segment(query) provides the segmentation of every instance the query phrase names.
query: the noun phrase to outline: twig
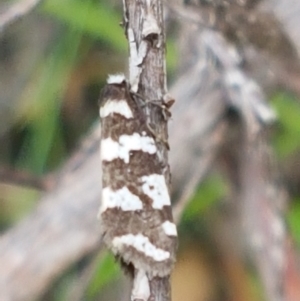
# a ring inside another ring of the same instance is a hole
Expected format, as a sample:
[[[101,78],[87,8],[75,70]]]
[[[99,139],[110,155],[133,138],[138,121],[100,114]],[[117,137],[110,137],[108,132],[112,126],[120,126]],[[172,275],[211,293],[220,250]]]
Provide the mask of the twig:
[[[21,18],[29,13],[39,4],[44,0],[20,0],[10,6],[1,13],[0,14],[0,33],[4,31],[7,27]]]
[[[166,255],[165,259],[156,259],[155,253],[146,256],[145,252],[134,251],[129,259],[123,259],[127,263],[131,263],[134,269],[133,284],[131,296],[131,300],[148,300],[167,301],[171,300],[169,279],[175,258],[177,240],[176,227],[173,220],[169,195],[170,191],[170,172],[168,160],[167,123],[168,119],[164,113],[165,101],[167,97],[165,49],[165,35],[163,23],[163,9],[162,0],[144,0],[140,1],[130,0],[123,0],[123,7],[124,11],[123,18],[123,24],[129,47],[129,66],[130,88],[135,97],[148,100],[150,104],[142,107],[146,117],[147,129],[155,139],[155,153],[151,159],[145,159],[149,162],[140,162],[146,167],[138,166],[129,168],[139,170],[145,170],[135,185],[143,178],[153,177],[162,179],[162,183],[166,196],[160,196],[165,204],[160,208],[154,205],[155,198],[148,195],[153,202],[152,208],[144,212],[152,213],[152,217],[146,218],[141,226],[145,225],[145,229],[141,229],[135,236],[148,240],[155,249],[161,251]],[[172,227],[172,233],[163,232],[163,226],[166,223]],[[148,194],[141,194],[140,199],[144,198]],[[156,193],[155,183],[152,189]],[[148,231],[156,226],[152,233]],[[155,100],[156,106],[150,105]],[[141,157],[146,152],[140,151]],[[144,219],[141,215],[137,220]],[[156,225],[161,222],[160,228]],[[157,192],[162,193],[162,188]],[[143,130],[144,136],[147,131]],[[120,253],[121,259],[124,254]],[[135,133],[140,129],[135,129]],[[103,215],[108,214],[104,211]],[[120,239],[127,236],[123,235]],[[166,216],[160,219],[162,215]]]
[[[241,166],[242,192],[241,190],[242,206],[242,218],[246,234],[248,238],[247,242],[252,249],[252,256],[265,290],[266,295],[268,300],[276,301],[287,300],[284,289],[284,277],[287,264],[287,235],[284,218],[284,214],[287,198],[287,194],[278,176],[275,160],[268,142],[266,134],[262,129],[254,136],[245,139]]]
[[[226,131],[227,127],[227,123],[225,121],[219,124],[214,131],[211,132],[211,139],[207,143],[207,148],[205,153],[201,159],[197,162],[194,163],[197,167],[194,173],[191,174],[188,184],[183,188],[183,191],[180,196],[174,207],[173,214],[174,212],[174,220],[178,223],[180,222],[182,213],[183,213],[186,206],[188,202],[194,194],[199,183],[203,181],[208,171],[210,170],[217,155],[217,151],[219,150],[222,143],[224,139],[224,135]]]
[[[27,172],[22,171],[18,170],[14,170],[6,168],[0,168],[0,182],[17,185],[26,186],[40,190],[50,190],[54,185],[55,181],[53,176],[42,177],[38,177]]]

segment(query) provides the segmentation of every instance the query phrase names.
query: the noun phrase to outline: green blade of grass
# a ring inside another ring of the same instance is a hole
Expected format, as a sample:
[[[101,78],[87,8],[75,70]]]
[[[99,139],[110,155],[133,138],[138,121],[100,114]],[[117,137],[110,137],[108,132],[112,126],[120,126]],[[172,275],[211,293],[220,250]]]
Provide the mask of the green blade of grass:
[[[276,136],[274,140],[275,147],[279,156],[283,158],[289,155],[295,151],[300,148],[300,124],[299,120],[300,112],[300,108],[299,101],[295,100],[292,96],[285,93],[279,93],[272,99],[272,104],[277,112],[278,116],[278,120],[280,125],[280,131]]]
[[[216,176],[212,176],[203,182],[197,191],[194,196],[186,207],[183,214],[183,221],[193,219],[197,215],[204,213],[207,210],[213,205],[217,203],[225,193],[225,186],[221,179]]]
[[[117,13],[109,7],[100,2],[100,1],[96,3],[76,0],[67,0],[63,1],[59,0],[47,0],[42,7],[42,11],[43,11],[73,27],[102,40],[117,50],[123,51],[127,51],[127,45],[124,33],[123,32],[119,25],[122,19],[122,15]],[[85,21],[81,17],[83,10],[87,11],[88,17]]]
[[[109,253],[105,253],[100,255],[98,261],[96,265],[97,267],[93,276],[90,282],[86,292],[87,298],[89,300],[94,300],[97,295],[101,290],[103,287],[117,278],[120,272],[120,270],[119,266],[115,261],[115,259],[113,255]]]

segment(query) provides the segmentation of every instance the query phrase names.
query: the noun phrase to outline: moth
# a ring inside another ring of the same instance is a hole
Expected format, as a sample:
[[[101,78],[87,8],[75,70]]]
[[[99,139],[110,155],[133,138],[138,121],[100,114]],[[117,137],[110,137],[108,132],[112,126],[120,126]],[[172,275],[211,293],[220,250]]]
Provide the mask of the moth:
[[[101,129],[102,134],[100,149],[103,175],[102,180],[102,201],[99,213],[103,239],[108,248],[127,265],[132,265],[138,274],[152,278],[156,276],[163,277],[170,274],[175,258],[175,252],[177,244],[177,231],[172,217],[170,196],[158,154],[157,142],[147,124],[146,118],[141,106],[132,93],[124,75],[113,75],[108,78],[107,84],[102,91],[99,103],[100,107]]]

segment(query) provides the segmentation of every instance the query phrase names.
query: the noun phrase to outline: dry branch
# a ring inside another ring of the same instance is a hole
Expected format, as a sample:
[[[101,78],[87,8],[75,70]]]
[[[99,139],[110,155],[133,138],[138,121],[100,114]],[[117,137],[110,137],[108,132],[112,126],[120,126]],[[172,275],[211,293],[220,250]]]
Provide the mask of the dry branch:
[[[123,24],[129,47],[129,80],[131,92],[145,104],[143,109],[146,120],[146,127],[143,133],[151,129],[152,135],[156,140],[155,145],[156,149],[154,157],[146,162],[140,162],[146,166],[131,165],[130,169],[134,170],[133,174],[144,171],[140,174],[147,176],[155,170],[155,176],[159,175],[163,177],[163,182],[166,186],[166,194],[170,194],[170,170],[168,160],[168,142],[167,119],[164,115],[168,113],[165,101],[167,96],[165,50],[165,38],[162,0],[144,0],[140,1],[130,0],[123,0],[123,7],[124,11],[123,18]],[[154,246],[169,255],[167,259],[158,261],[154,256],[146,256],[145,252],[126,252],[118,249],[121,258],[124,262],[132,265],[134,269],[133,284],[131,295],[131,300],[156,300],[167,301],[171,300],[171,296],[169,280],[175,259],[177,240],[177,235],[168,236],[164,233],[159,233],[159,228],[153,228],[155,223],[167,221],[173,225],[172,209],[170,205],[159,208],[153,207],[148,213],[153,214],[148,218],[143,218],[143,210],[148,210],[144,208],[136,219],[136,224],[141,226],[139,234],[150,241]],[[107,221],[107,230],[105,224],[106,219],[111,220],[109,210],[101,213],[105,235],[104,240],[112,248],[116,248],[111,241],[116,238],[107,238],[109,233],[114,237],[119,230],[110,231],[109,221]],[[139,187],[140,177],[131,186]],[[131,223],[134,224],[134,215],[139,213],[131,213]],[[127,234],[135,234],[129,227]],[[139,132],[140,128],[135,128],[134,134]],[[145,155],[144,151],[140,150],[138,154]],[[169,217],[162,220],[161,215]],[[117,238],[127,237],[123,234]],[[137,222],[142,218],[144,223]],[[108,183],[110,188],[114,183]],[[134,116],[137,120],[141,116]],[[103,131],[106,128],[103,122]],[[104,164],[103,174],[106,169]]]
[[[52,179],[48,177],[46,178],[41,178],[23,171],[10,169],[8,168],[0,168],[0,182],[14,185],[25,186],[33,188],[40,190],[49,190],[52,185],[51,180]]]
[[[99,243],[99,231],[95,217],[98,209],[98,200],[101,189],[99,182],[100,172],[98,167],[100,163],[98,156],[98,142],[96,136],[90,136],[91,141],[84,144],[80,155],[75,155],[68,163],[61,175],[59,186],[45,196],[39,206],[23,221],[14,229],[1,236],[0,248],[2,271],[0,277],[0,300],[7,301],[22,300],[30,300],[41,293],[50,281],[60,274],[62,270],[95,248]],[[94,134],[99,138],[99,129]]]
[[[0,33],[7,29],[7,27],[21,18],[25,16],[29,13],[39,4],[44,0],[19,0],[19,1],[11,5],[0,13]]]
[[[287,194],[279,178],[274,156],[268,142],[267,136],[261,131],[249,139],[245,139],[244,150],[244,156],[241,157],[241,166],[242,190],[241,194],[242,204],[242,217],[248,244],[252,251],[252,256],[263,283],[268,301],[276,301],[287,300],[284,289],[284,277],[286,268],[287,256],[287,236],[284,219],[285,209],[287,198]]]

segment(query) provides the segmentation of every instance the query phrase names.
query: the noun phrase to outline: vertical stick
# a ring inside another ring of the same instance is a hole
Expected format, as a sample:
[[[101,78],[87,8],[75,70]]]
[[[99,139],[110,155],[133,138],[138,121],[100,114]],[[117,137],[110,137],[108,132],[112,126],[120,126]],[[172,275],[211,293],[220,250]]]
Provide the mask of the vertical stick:
[[[167,90],[166,85],[165,38],[163,20],[162,0],[143,0],[139,1],[133,0],[123,0],[124,6],[124,20],[125,32],[128,40],[130,53],[129,62],[129,71],[131,90],[136,92],[148,101],[156,101],[163,106]],[[167,122],[160,113],[158,108],[147,106],[146,111],[149,122],[154,125],[158,135],[161,135],[166,141],[167,137]],[[162,146],[160,149],[164,158],[164,162],[167,167],[168,160],[166,147]],[[169,170],[166,170],[165,176],[169,177]]]
[[[162,107],[156,106],[145,106],[145,112],[148,120],[147,121],[161,141],[167,141],[168,136],[167,131],[167,122],[162,113],[161,108],[165,105],[164,101],[167,91],[166,84],[165,37],[163,19],[163,8],[161,0],[143,0],[139,1],[133,0],[123,0],[124,10],[124,21],[125,33],[128,39],[130,55],[129,60],[129,73],[131,88],[132,91],[140,95],[144,99],[150,101],[155,101]],[[169,279],[169,275],[162,277],[155,277],[149,280],[150,286],[150,300],[157,300],[164,301],[171,300]],[[170,186],[170,171],[168,163],[167,143],[158,143],[158,152],[161,162],[161,171],[165,178],[168,186]],[[137,275],[135,275],[135,284]]]

